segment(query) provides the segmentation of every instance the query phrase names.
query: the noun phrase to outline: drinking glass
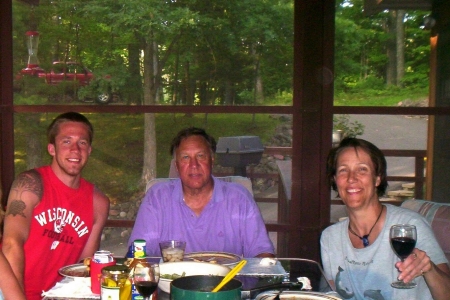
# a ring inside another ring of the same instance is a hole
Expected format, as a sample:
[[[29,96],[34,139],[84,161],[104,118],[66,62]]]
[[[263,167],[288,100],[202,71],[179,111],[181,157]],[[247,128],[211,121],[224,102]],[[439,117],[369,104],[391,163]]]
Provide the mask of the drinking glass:
[[[145,300],[149,300],[151,296],[157,288],[159,280],[160,275],[159,268],[159,264],[151,264],[153,265],[142,266],[136,267],[134,271],[134,275],[133,277],[135,286],[140,295],[144,297]]]
[[[414,249],[416,244],[417,236],[416,228],[414,225],[402,224],[393,225],[390,229],[390,242],[393,250],[398,257],[403,261],[411,254]],[[416,287],[414,280],[408,283],[404,283],[403,281],[396,281],[390,284],[392,287],[400,289],[408,289]]]
[[[186,244],[186,242],[184,241],[173,240],[169,240],[167,241],[163,241],[159,243],[162,257],[164,262],[172,262],[183,261]]]

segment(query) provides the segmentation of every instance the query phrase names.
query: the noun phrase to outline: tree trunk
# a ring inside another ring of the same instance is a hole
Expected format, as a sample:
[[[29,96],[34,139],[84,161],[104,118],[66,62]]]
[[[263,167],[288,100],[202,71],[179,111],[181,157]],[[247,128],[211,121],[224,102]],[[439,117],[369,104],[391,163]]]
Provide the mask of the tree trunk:
[[[405,72],[405,59],[404,55],[405,51],[405,32],[403,20],[405,15],[405,10],[398,10],[396,18],[396,82],[397,86],[402,86],[402,80],[404,76]]]
[[[125,91],[128,105],[133,104],[142,104],[142,81],[140,73],[140,49],[139,44],[135,43],[128,45],[128,53],[129,65],[128,69],[130,76],[128,80]]]
[[[185,101],[186,105],[194,105],[194,98],[193,96],[194,94],[192,90],[190,72],[190,62],[186,60],[185,64],[184,73],[184,93]],[[192,113],[186,113],[185,116],[190,117],[194,116],[193,115]]]
[[[233,86],[230,80],[229,78],[225,79],[225,83],[224,98],[224,104],[227,105],[233,105],[233,95],[234,91]]]
[[[387,23],[386,30],[388,34],[388,38],[386,42],[386,49],[388,58],[388,62],[386,72],[386,85],[396,85],[396,64],[397,60],[396,55],[396,41],[395,37],[396,29],[395,31],[396,23],[396,19],[397,11],[393,10],[389,12],[388,19]]]
[[[263,84],[260,72],[260,60],[256,50],[256,46],[252,46],[252,54],[254,61],[254,74],[255,78],[254,95],[254,101],[256,105],[261,105],[264,103]]]
[[[143,169],[141,179],[141,185],[145,185],[150,180],[156,178],[156,159],[157,155],[156,140],[155,117],[154,113],[146,113],[144,116],[144,138]],[[157,87],[155,86],[154,61],[154,49],[152,41],[146,41],[144,48],[144,104],[149,105],[155,104],[156,100]]]
[[[152,70],[153,68],[152,79],[153,85],[152,89],[154,89],[154,100],[153,104],[161,103],[160,102],[162,97],[161,80],[159,69],[160,69],[158,55],[158,45],[156,42],[152,42],[153,51],[152,52],[152,57],[153,63]]]
[[[185,97],[186,105],[194,105],[194,100],[191,83],[190,70],[190,62],[188,61],[185,62],[184,75]]]
[[[26,135],[26,154],[27,152],[26,163],[27,169],[35,168],[43,165],[42,156],[42,152],[43,146],[41,142],[41,132],[39,131],[40,117],[40,113],[33,113],[31,114],[27,114],[25,123],[28,124],[28,132]]]
[[[208,105],[208,95],[207,82],[204,81],[200,83],[199,91],[199,95],[200,105]]]
[[[179,89],[178,78],[179,74],[179,54],[177,51],[176,55],[173,79],[172,82],[172,99],[171,101],[173,105],[176,105],[178,102],[179,97],[178,93]]]

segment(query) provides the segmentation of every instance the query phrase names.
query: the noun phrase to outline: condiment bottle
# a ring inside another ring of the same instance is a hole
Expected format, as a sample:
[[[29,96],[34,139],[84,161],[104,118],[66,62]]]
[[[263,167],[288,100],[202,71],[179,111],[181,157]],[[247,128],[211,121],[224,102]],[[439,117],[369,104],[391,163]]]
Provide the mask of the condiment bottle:
[[[108,300],[131,300],[131,292],[132,284],[129,278],[129,269],[124,265],[105,266],[102,270],[101,295],[101,299]]]
[[[130,270],[130,278],[132,281],[132,292],[131,294],[132,300],[144,300],[144,297],[140,295],[136,288],[133,279],[134,271],[136,267],[150,267],[150,263],[146,260],[146,240],[138,239],[133,242],[132,248],[133,246],[132,253],[135,255],[129,266]],[[150,297],[150,300],[156,300],[155,296],[156,292]]]

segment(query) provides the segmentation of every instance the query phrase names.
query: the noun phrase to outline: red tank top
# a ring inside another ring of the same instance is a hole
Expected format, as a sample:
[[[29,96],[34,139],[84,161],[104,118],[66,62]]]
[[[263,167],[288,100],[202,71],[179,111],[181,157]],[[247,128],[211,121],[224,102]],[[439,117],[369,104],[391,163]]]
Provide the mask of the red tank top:
[[[43,185],[43,193],[41,201],[34,209],[29,236],[24,246],[25,262],[24,284],[28,300],[40,300],[42,291],[48,291],[61,277],[57,272],[61,267],[76,263],[79,258],[92,230],[93,222],[93,197],[94,185],[81,178],[80,186],[77,190],[67,186],[57,178],[49,165],[36,170],[41,174]]]

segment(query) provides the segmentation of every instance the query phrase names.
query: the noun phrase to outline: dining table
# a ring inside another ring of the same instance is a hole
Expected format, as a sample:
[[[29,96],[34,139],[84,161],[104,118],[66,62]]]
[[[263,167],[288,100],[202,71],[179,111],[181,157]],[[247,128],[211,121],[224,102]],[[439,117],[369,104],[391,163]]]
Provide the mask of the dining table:
[[[277,258],[272,260],[272,264],[268,265],[262,264],[262,258],[242,258],[247,260],[247,264],[238,273],[235,278],[242,282],[242,289],[241,293],[242,299],[262,299],[260,295],[265,293],[287,291],[304,291],[306,286],[308,291],[332,295],[338,299],[338,296],[326,279],[322,268],[318,262],[312,260],[299,258]],[[77,284],[70,280],[77,280],[66,277],[49,290],[43,300],[77,300],[100,299],[100,295],[92,294],[77,295],[69,285]],[[170,294],[158,289],[157,300],[170,300]],[[161,262],[161,257],[147,257],[150,263]],[[309,289],[305,282],[310,284]]]

